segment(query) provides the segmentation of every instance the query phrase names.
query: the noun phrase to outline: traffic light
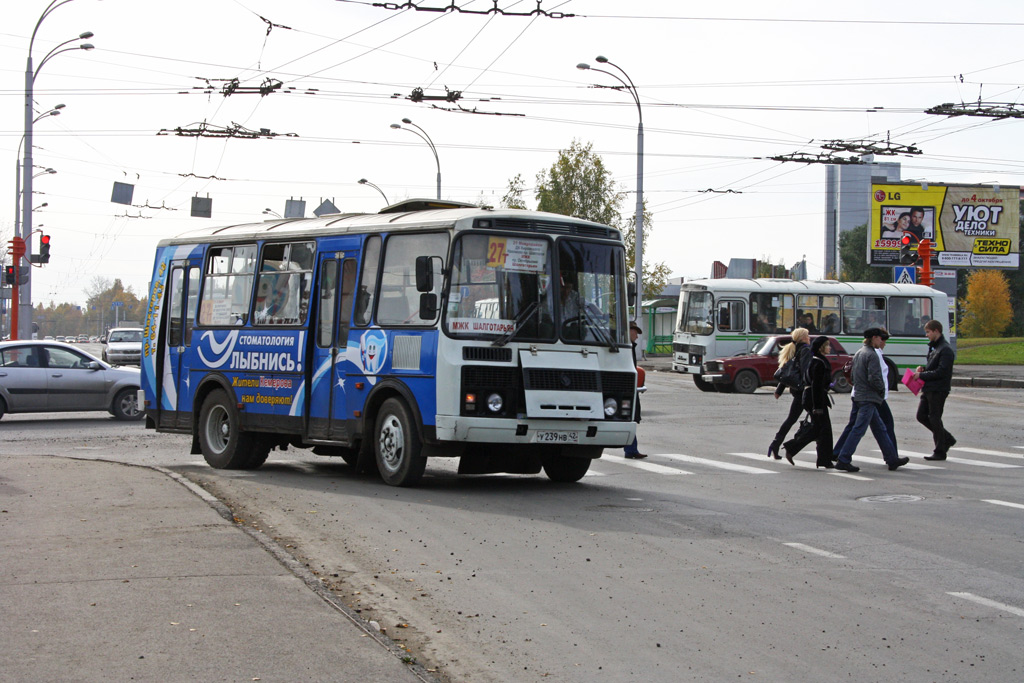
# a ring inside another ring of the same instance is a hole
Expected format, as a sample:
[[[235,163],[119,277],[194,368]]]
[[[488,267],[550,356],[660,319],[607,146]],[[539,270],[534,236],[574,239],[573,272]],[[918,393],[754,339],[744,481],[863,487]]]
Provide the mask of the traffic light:
[[[6,265],[4,268],[4,282],[9,285],[13,285],[16,284],[16,267],[13,265]]]
[[[45,234],[41,234],[40,239],[39,262],[44,264],[49,262],[50,258],[50,236]]]
[[[901,239],[901,243],[899,260],[901,265],[913,265],[918,261],[918,256],[911,250],[912,238],[909,234],[904,234]]]

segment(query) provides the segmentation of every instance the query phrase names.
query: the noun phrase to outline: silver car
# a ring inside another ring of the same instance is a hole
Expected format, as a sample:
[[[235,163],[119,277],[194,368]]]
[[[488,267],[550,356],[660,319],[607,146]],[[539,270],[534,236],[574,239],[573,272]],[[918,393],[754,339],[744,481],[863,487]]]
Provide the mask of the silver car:
[[[136,368],[114,368],[72,345],[52,341],[0,341],[0,418],[6,413],[85,411],[107,411],[120,420],[139,420],[145,415],[138,407],[137,393],[140,386],[140,370]]]
[[[108,334],[105,348],[102,353],[103,360],[114,365],[140,365],[142,348],[142,328],[113,328]]]

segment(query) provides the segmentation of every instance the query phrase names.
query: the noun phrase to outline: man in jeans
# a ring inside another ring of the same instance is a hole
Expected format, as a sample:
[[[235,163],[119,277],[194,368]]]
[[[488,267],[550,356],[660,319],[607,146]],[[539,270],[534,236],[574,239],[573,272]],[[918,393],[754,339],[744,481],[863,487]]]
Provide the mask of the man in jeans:
[[[884,459],[890,470],[895,470],[909,462],[909,458],[900,458],[878,409],[887,395],[887,371],[878,350],[884,347],[888,334],[881,328],[870,328],[864,331],[864,343],[854,356],[851,376],[854,387],[853,398],[853,408],[850,419],[849,431],[837,455],[836,469],[848,472],[856,472],[860,469],[852,464],[852,454],[870,425],[882,451]]]
[[[936,460],[941,461],[946,459],[948,448],[956,444],[956,440],[944,427],[942,420],[945,401],[949,394],[951,386],[952,370],[955,358],[954,352],[944,337],[942,324],[936,320],[931,320],[925,324],[925,333],[929,341],[929,350],[926,367],[919,366],[913,377],[925,381],[920,396],[920,401],[916,419],[933,433],[934,451],[932,455],[926,456],[924,460]]]

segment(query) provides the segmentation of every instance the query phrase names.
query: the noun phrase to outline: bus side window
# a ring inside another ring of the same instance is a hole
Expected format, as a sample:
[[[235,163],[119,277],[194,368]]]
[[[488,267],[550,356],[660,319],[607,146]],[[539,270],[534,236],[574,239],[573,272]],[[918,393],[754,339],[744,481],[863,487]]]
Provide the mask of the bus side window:
[[[367,239],[364,248],[362,271],[359,287],[355,300],[354,323],[359,326],[366,326],[371,322],[373,304],[375,299],[380,256],[381,240],[380,235],[374,235]]]
[[[357,261],[353,258],[348,258],[343,262],[342,271],[340,313],[338,323],[339,332],[338,337],[338,345],[344,347],[346,344],[353,306],[356,281]]]
[[[334,324],[334,317],[336,309],[335,295],[337,290],[337,276],[338,262],[334,259],[324,260],[320,276],[319,299],[318,306],[317,345],[323,349],[331,346]]]
[[[183,269],[175,266],[171,271],[167,291],[168,296],[167,311],[168,324],[167,343],[169,347],[177,347],[182,345],[183,332],[182,327],[182,317],[184,292],[183,287]]]

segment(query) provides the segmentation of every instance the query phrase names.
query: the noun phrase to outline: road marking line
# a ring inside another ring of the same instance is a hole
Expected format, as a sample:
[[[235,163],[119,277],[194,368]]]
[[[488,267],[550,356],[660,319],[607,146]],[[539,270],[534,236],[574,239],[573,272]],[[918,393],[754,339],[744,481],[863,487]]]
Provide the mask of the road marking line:
[[[954,446],[951,450],[963,451],[969,453],[1006,457],[1019,458],[1021,454],[1009,452],[975,448]]]
[[[639,460],[627,459],[621,456],[617,456],[603,455],[602,459],[658,474],[673,475],[682,475],[693,474],[692,472],[656,464]]]
[[[852,479],[862,481],[873,481],[873,479],[864,476],[831,469],[825,471],[832,475],[840,476],[846,479]],[[741,452],[732,452],[731,455],[764,461],[767,457],[763,454]],[[806,469],[818,469],[814,463],[808,461],[794,460],[795,467]]]
[[[663,457],[691,464],[700,464],[727,470],[752,474],[777,474],[777,471],[768,469],[736,464],[681,454],[658,454],[659,457]]]
[[[992,499],[983,499],[983,502],[1014,508],[1020,509],[1024,509],[1024,504],[1020,504]]]
[[[986,606],[1005,611],[1018,616],[1024,617],[1024,609],[1002,603],[982,597],[966,592],[946,592],[949,595],[967,600]]]
[[[915,469],[919,470],[930,469],[946,469],[939,466],[914,463],[909,463],[901,467],[904,469]],[[887,465],[883,458],[872,457],[855,454],[856,457],[867,463],[882,465]],[[902,456],[904,451],[899,451]],[[875,452],[881,452],[876,450]]]
[[[947,456],[946,462],[951,462],[975,466],[1004,469],[1011,468],[1020,468],[1024,466],[1020,465],[1015,465],[998,462],[979,461],[974,459],[960,458],[953,456]],[[931,453],[925,453],[900,450],[901,455],[905,455],[909,456],[922,458],[931,455]],[[944,461],[935,461],[939,463]]]
[[[816,548],[800,543],[784,543],[783,545],[809,553],[834,559],[846,559],[845,556]]]

